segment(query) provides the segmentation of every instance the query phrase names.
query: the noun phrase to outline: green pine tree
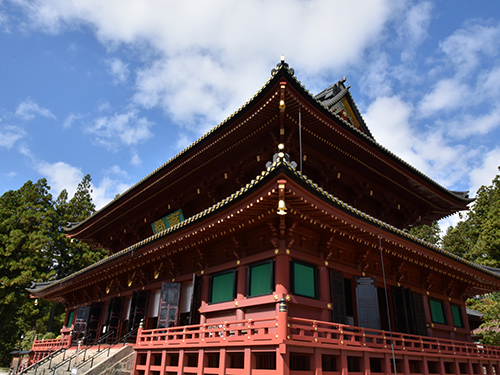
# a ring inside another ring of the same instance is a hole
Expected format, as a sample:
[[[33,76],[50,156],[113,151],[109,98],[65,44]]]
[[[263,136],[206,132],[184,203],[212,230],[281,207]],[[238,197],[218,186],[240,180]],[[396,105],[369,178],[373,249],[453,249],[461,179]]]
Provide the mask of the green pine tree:
[[[83,243],[76,241],[72,242],[66,236],[64,229],[71,222],[80,222],[96,211],[91,196],[91,179],[88,174],[82,179],[73,198],[69,199],[66,191],[62,192],[54,202],[46,180],[42,179],[35,183],[28,181],[19,190],[7,192],[0,197],[0,365],[7,366],[11,358],[8,353],[21,347],[29,349],[34,337],[52,337],[57,336],[62,325],[64,307],[48,301],[31,299],[26,289],[30,287],[32,282],[52,281],[69,275],[107,256],[107,252],[102,249],[94,249]],[[24,341],[20,342],[23,334]]]

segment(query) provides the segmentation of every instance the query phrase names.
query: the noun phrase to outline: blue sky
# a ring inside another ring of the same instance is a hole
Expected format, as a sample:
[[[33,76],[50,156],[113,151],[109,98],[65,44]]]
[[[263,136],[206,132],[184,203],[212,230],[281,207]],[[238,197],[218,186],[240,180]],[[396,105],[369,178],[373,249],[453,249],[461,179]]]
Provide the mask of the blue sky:
[[[481,185],[489,185],[498,171],[500,153],[500,1],[408,1],[404,0],[320,1],[246,1],[215,0],[209,1],[119,0],[0,0],[0,193],[21,187],[26,181],[47,178],[55,197],[63,188],[72,194],[81,178],[88,173],[93,177],[93,199],[99,208],[150,173],[240,107],[260,89],[283,53],[301,82],[315,95],[344,76],[374,138],[382,145],[450,190],[470,190],[473,196]]]

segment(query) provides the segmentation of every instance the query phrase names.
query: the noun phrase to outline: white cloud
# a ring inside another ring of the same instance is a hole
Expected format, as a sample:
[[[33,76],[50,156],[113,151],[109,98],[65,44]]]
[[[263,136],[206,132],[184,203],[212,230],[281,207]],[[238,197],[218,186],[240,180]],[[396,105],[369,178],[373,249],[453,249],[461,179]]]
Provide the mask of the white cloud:
[[[107,204],[114,199],[117,194],[121,194],[128,189],[130,185],[123,183],[118,180],[105,176],[98,185],[93,184],[93,189],[92,198],[97,210],[101,209],[103,207]]]
[[[445,187],[453,186],[467,178],[467,168],[463,167],[469,164],[478,154],[477,150],[469,150],[463,145],[449,143],[449,139],[443,135],[443,130],[430,126],[426,131],[422,125],[418,130],[414,122],[414,111],[412,105],[404,101],[399,96],[377,98],[368,108],[364,117],[377,142],[392,152],[397,156],[423,173],[427,175]]]
[[[433,4],[429,2],[425,1],[417,4],[411,7],[406,14],[404,22],[399,33],[402,38],[404,43],[401,57],[402,61],[409,62],[409,60],[413,58],[416,48],[427,38],[428,34],[427,30],[429,26],[432,16]]]
[[[79,25],[90,26],[102,42],[112,50],[121,45],[140,51],[146,61],[137,74],[137,90],[136,101],[148,108],[159,106],[180,122],[191,123],[195,117],[218,122],[258,90],[261,83],[269,77],[269,70],[283,52],[298,71],[307,66],[307,74],[313,75],[330,73],[360,60],[362,53],[383,31],[386,24],[394,15],[398,2],[393,0],[349,1],[314,0],[306,2],[299,0],[280,0],[269,2],[244,0],[240,1],[219,0],[194,2],[147,0],[142,1],[96,0],[69,2],[65,0],[40,0],[36,1],[18,0],[31,17],[31,25],[47,32],[59,32],[67,27]],[[119,81],[127,77],[127,65],[116,59],[111,69]],[[339,30],[350,37],[329,37],[335,34],[333,30]],[[211,126],[207,124],[200,129],[190,129],[200,134]]]
[[[470,22],[464,27],[458,30],[442,42],[440,44],[440,49],[447,57],[459,76],[464,76],[477,67],[482,57],[485,56],[491,57],[497,55],[500,49],[500,25],[489,25],[476,22]]]
[[[68,128],[72,127],[73,123],[83,118],[84,118],[84,116],[78,113],[71,113],[71,114],[67,116],[63,123],[63,128]]]
[[[73,196],[84,175],[80,168],[68,164],[64,162],[49,163],[44,161],[38,163],[37,168],[38,172],[47,179],[54,198],[58,196],[63,189],[66,189],[70,198]],[[98,184],[92,181],[91,186],[92,194],[91,192],[92,199],[97,209],[101,208],[114,198],[117,194],[121,194],[131,186],[121,181],[124,178],[129,179],[128,173],[116,165],[115,165],[104,171],[104,176]]]
[[[376,52],[370,56],[370,61],[369,65],[360,79],[360,89],[362,93],[373,99],[380,97],[388,97],[392,95],[392,89],[391,85],[392,83],[389,60],[388,54]]]
[[[444,79],[437,82],[431,92],[424,96],[419,105],[419,112],[422,117],[426,117],[431,116],[435,113],[442,110],[448,110],[462,106],[464,102],[463,99],[470,94],[470,89],[462,83],[454,79]]]
[[[127,178],[129,177],[128,172],[122,169],[117,165],[115,165],[105,170],[104,173],[107,175],[114,175],[122,177]]]
[[[38,164],[37,169],[40,174],[47,178],[48,183],[51,188],[54,198],[58,196],[63,189],[66,189],[69,197],[73,196],[78,185],[84,176],[80,168],[75,167],[63,162],[50,163],[43,161]]]
[[[482,100],[491,100],[496,103],[498,102],[498,98],[500,94],[500,66],[495,66],[490,70],[481,72],[478,78],[477,87],[475,95],[477,99]]]
[[[5,147],[9,149],[13,147],[16,142],[26,136],[26,132],[21,127],[10,125],[6,125],[0,128],[0,147]]]
[[[382,97],[376,99],[368,108],[364,116],[367,123],[377,142],[389,150],[403,160],[421,170],[425,171],[427,167],[420,156],[418,156],[415,150],[415,145],[418,140],[415,135],[415,132],[410,123],[410,119],[413,113],[413,109],[412,105],[404,101],[398,96]]]
[[[15,115],[23,120],[27,120],[26,121],[34,119],[38,115],[48,118],[57,119],[48,109],[41,107],[34,101],[30,98],[28,98],[19,105],[16,110]]]
[[[140,166],[142,163],[142,161],[138,153],[134,152],[131,158],[130,163],[135,166]]]
[[[193,141],[188,135],[184,133],[180,133],[177,140],[175,144],[175,149],[178,150],[182,150],[189,146]]]
[[[154,124],[143,117],[139,117],[136,109],[131,111],[109,117],[105,116],[97,119],[93,124],[86,128],[85,132],[96,136],[96,141],[110,149],[115,150],[124,146],[133,146],[143,142],[154,136],[150,129]]]
[[[106,60],[106,62],[109,68],[111,74],[114,78],[114,83],[116,84],[123,83],[127,80],[130,73],[130,71],[128,67],[128,65],[118,58],[114,58]]]
[[[484,185],[486,186],[491,185],[492,181],[495,176],[499,174],[500,158],[500,147],[497,147],[484,154],[481,165],[470,171],[469,175],[471,183],[471,195],[474,196],[479,188]]]

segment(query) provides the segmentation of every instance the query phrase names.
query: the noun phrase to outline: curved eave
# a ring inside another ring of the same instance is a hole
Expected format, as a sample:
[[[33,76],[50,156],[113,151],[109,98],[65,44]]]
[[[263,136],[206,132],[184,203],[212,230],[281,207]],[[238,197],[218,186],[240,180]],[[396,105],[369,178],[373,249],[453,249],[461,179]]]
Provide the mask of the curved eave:
[[[500,280],[500,274],[489,269],[468,261],[444,250],[438,246],[426,242],[365,213],[349,205],[325,191],[319,185],[291,167],[289,163],[282,159],[278,159],[277,161],[241,189],[205,210],[164,231],[147,238],[73,274],[44,286],[33,289],[26,289],[32,294],[41,297],[50,293],[51,289],[61,286],[101,266],[116,262],[131,253],[189,227],[206,219],[213,215],[222,211],[262,186],[271,179],[280,174],[288,178],[292,178],[297,183],[325,202],[351,216],[370,224],[375,231],[382,231],[410,241],[429,250],[434,253],[439,254],[495,278]]]
[[[309,102],[326,115],[334,119],[336,123],[340,124],[354,136],[363,142],[367,143],[383,154],[386,155],[402,167],[436,188],[450,198],[465,205],[471,202],[472,199],[463,198],[448,190],[401,159],[375,141],[370,133],[366,133],[346,122],[338,116],[334,114],[311,93],[292,74],[287,68],[280,66],[277,71],[261,88],[250,100],[222,122],[147,176],[98,211],[81,222],[71,227],[66,229],[70,236],[88,223],[97,220],[113,207],[127,201],[129,197],[143,186],[154,181],[157,176],[164,171],[173,166],[181,159],[194,150],[201,147],[222,132],[248,110],[258,101],[264,97],[269,90],[282,79],[286,79],[297,91],[309,99]],[[346,88],[347,92],[342,95],[349,95],[351,103],[355,106],[350,93]]]
[[[361,141],[367,143],[381,153],[414,175],[428,183],[435,188],[456,201],[466,204],[470,203],[475,199],[468,198],[464,198],[456,194],[452,191],[444,187],[406,162],[377,142],[376,142],[370,132],[366,133],[344,120],[339,116],[331,112],[327,106],[317,99],[298,81],[293,77],[289,77],[293,79],[291,82],[296,88],[307,94],[314,105],[327,116],[333,117],[340,124],[354,136]],[[347,88],[347,95],[351,95]],[[355,104],[351,96],[351,101],[355,106]]]
[[[279,66],[276,71],[260,89],[256,94],[237,110],[230,115],[222,122],[210,130],[197,140],[174,156],[137,183],[115,198],[99,210],[82,221],[64,229],[70,235],[88,223],[99,219],[99,217],[105,215],[105,212],[124,201],[135,192],[139,190],[142,186],[154,181],[157,176],[164,171],[175,166],[177,162],[190,153],[208,143],[221,133],[239,118],[258,101],[262,99],[284,75],[295,80],[287,67]]]

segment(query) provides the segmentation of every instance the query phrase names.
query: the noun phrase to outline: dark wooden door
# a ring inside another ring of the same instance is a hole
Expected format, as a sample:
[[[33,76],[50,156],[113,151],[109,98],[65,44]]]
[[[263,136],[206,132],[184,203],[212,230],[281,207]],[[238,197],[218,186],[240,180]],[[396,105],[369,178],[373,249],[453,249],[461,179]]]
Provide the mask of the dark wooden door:
[[[146,319],[149,300],[149,291],[134,291],[132,297],[130,313],[129,318],[128,332],[136,330],[140,326],[141,321]]]
[[[408,308],[407,303],[407,299],[405,295],[405,289],[402,287],[396,287],[392,286],[391,290],[393,302],[395,323],[395,331],[403,333],[412,333],[410,329],[409,320],[411,318],[411,314]]]
[[[332,312],[332,321],[337,323],[346,324],[346,304],[344,282],[344,277],[343,273],[330,270],[331,290]]]
[[[175,283],[163,282],[162,284],[159,308],[158,319],[158,328],[165,328],[169,327],[176,326],[179,312],[179,304],[181,285],[180,283]]]
[[[120,329],[122,317],[122,313],[124,298],[122,297],[115,297],[110,299],[107,312],[103,333],[114,331],[109,337],[107,341],[110,342],[115,340],[120,337]]]
[[[392,287],[391,290],[393,298],[393,302],[395,319],[395,327],[398,332],[414,334],[423,336],[427,335],[427,330],[424,304],[422,295],[417,293],[412,292],[409,288],[397,287]]]
[[[413,293],[414,320],[415,322],[415,334],[427,337],[428,333],[425,310],[423,295],[417,293]]]
[[[73,338],[75,342],[84,338],[87,330],[88,323],[90,310],[91,306],[79,306],[77,310],[75,322],[73,330]]]
[[[363,277],[355,277],[356,286],[356,290],[358,321],[358,326],[367,328],[380,329],[379,311],[377,293],[376,282],[375,278]]]
[[[98,302],[96,303],[92,303],[90,310],[89,324],[88,329],[90,336],[89,338],[90,342],[96,342],[99,337],[99,332],[101,327],[101,323],[103,304],[104,303]]]

